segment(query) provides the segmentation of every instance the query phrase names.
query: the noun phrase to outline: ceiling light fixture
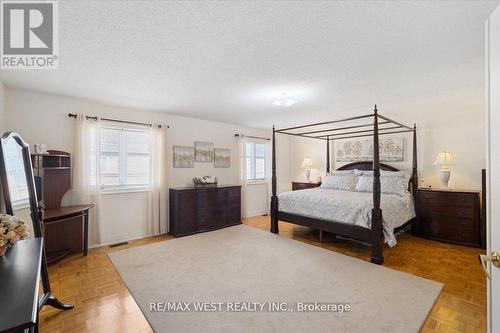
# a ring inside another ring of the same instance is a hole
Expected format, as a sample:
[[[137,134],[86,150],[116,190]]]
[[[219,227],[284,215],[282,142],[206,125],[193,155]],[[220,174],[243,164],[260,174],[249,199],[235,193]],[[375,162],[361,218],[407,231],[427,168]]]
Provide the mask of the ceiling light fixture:
[[[299,101],[297,100],[292,98],[285,93],[282,93],[280,97],[274,100],[272,104],[278,106],[289,107],[297,103]]]

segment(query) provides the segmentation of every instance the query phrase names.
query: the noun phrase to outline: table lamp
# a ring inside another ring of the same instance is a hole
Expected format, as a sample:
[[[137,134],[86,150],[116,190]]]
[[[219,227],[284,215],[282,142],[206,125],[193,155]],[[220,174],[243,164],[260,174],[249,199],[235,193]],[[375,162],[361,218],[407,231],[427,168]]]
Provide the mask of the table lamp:
[[[312,166],[312,162],[310,158],[304,158],[304,159],[301,165],[301,168],[305,168],[306,174],[306,179],[308,183],[310,180],[310,173]]]
[[[439,152],[433,164],[434,165],[440,165],[441,167],[440,171],[441,189],[448,189],[448,184],[450,177],[451,172],[448,167],[448,166],[453,164],[454,160],[453,155],[449,152]]]

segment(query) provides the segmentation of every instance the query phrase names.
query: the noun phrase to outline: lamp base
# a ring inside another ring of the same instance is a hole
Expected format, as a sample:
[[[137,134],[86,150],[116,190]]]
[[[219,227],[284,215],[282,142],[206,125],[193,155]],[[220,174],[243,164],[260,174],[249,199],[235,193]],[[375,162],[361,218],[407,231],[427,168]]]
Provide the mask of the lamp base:
[[[311,171],[308,169],[306,169],[306,181],[309,182],[310,182],[310,175]]]
[[[450,170],[446,169],[441,169],[440,171],[441,189],[445,190],[449,189],[448,184],[450,177],[451,173]]]

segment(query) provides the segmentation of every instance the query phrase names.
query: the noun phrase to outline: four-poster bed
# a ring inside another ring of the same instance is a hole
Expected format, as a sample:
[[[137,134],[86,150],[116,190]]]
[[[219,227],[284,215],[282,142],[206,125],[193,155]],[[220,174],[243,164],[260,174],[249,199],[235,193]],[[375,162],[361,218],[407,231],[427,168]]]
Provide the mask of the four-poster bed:
[[[311,124],[280,129],[273,128],[272,143],[272,186],[271,209],[271,225],[270,232],[279,233],[278,222],[279,220],[310,227],[323,231],[330,232],[334,234],[359,240],[370,244],[372,248],[371,262],[378,264],[383,264],[383,246],[384,238],[383,234],[381,202],[381,170],[390,171],[399,171],[394,167],[380,163],[379,140],[379,135],[406,133],[413,132],[413,156],[411,177],[409,183],[409,190],[415,195],[418,183],[417,160],[416,125],[410,127],[379,114],[375,105],[374,112],[370,114],[339,120]],[[277,193],[276,156],[276,133],[288,135],[322,140],[326,141],[326,172],[330,173],[330,141],[352,138],[373,137],[373,161],[367,162],[355,162],[342,166],[337,170],[373,170],[373,207],[371,211],[371,227],[367,228],[362,226],[301,215],[280,210]],[[358,124],[333,128],[328,128],[324,126],[346,122],[355,122],[355,121],[372,118],[373,122],[366,124]],[[403,228],[412,221],[406,221],[399,229]]]

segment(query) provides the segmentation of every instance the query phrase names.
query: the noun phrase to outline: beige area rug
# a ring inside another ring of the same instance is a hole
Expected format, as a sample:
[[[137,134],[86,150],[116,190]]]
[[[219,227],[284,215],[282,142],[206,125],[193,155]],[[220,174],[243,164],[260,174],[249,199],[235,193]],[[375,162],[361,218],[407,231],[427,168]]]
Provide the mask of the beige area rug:
[[[108,254],[111,260],[153,329],[157,332],[377,332],[418,332],[442,289],[442,284],[393,270],[250,227],[242,225],[215,231],[171,240]],[[210,302],[211,308],[200,302]]]

